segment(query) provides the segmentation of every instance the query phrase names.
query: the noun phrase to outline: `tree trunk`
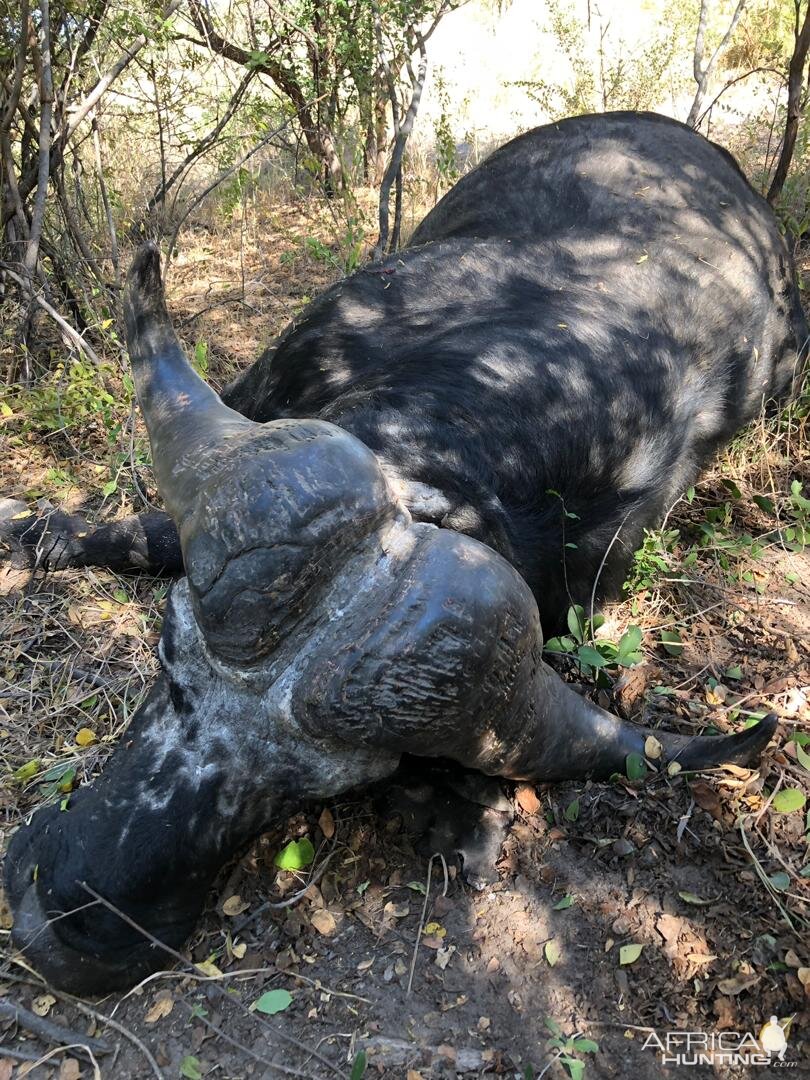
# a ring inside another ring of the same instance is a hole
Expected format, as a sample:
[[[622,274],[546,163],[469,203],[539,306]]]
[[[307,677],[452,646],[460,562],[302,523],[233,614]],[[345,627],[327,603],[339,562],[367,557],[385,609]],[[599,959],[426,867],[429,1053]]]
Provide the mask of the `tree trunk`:
[[[801,114],[801,100],[804,77],[804,69],[810,45],[810,0],[805,14],[804,23],[799,31],[800,1],[796,0],[795,44],[789,67],[788,86],[788,100],[785,130],[781,152],[767,196],[768,202],[773,203],[781,193],[791,165]]]
[[[374,108],[374,131],[375,157],[373,161],[373,183],[376,185],[380,183],[385,170],[388,140],[389,136],[388,131],[387,100],[385,88],[380,82],[375,93]]]
[[[343,189],[344,173],[342,160],[337,150],[334,137],[329,128],[322,124],[312,133],[314,138],[310,141],[309,132],[305,133],[310,150],[318,156],[323,163],[324,171],[324,190],[328,198]]]
[[[697,127],[700,119],[700,114],[710,78],[719,58],[729,45],[735,30],[743,13],[747,0],[738,0],[733,16],[724,36],[707,63],[703,64],[705,45],[705,34],[708,17],[708,0],[701,0],[699,19],[694,48],[693,73],[698,87],[686,123],[693,128]]]

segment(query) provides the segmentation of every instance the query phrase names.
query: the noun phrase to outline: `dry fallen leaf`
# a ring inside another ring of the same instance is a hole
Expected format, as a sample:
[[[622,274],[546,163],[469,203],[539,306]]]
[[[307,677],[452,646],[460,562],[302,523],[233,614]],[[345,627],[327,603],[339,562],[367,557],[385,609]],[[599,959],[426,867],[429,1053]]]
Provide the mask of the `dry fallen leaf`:
[[[720,1030],[732,1028],[736,1027],[736,1013],[734,1004],[729,997],[718,996],[713,1002],[712,1008],[717,1018],[716,1027]]]
[[[15,1064],[17,1064],[10,1059],[6,1058],[4,1059],[0,1059],[0,1080],[11,1080],[12,1075]]]
[[[436,951],[435,964],[442,970],[446,969],[452,956],[456,950],[456,946],[451,944],[445,947],[441,947]]]
[[[326,908],[313,910],[310,921],[312,925],[319,934],[326,936],[332,936],[336,931],[336,923],[333,914],[328,910]]]
[[[690,786],[691,792],[696,801],[697,805],[709,813],[717,820],[722,820],[723,814],[721,801],[716,791],[707,783],[700,781],[695,781]]]
[[[334,818],[331,812],[328,808],[324,808],[318,820],[318,825],[326,840],[331,839],[335,833],[335,823]]]
[[[233,917],[241,914],[248,909],[249,903],[241,898],[238,894],[234,894],[226,899],[222,906],[222,910],[225,915]]]
[[[705,697],[708,704],[716,706],[725,703],[728,693],[728,688],[722,684],[718,683],[715,687],[707,686],[705,689]]]
[[[79,1080],[81,1073],[81,1065],[77,1059],[70,1057],[66,1057],[61,1062],[58,1074],[58,1080]]]
[[[516,790],[516,799],[521,809],[526,813],[530,815],[534,815],[538,813],[542,806],[541,802],[538,798],[534,789],[530,784],[520,784]]]
[[[660,741],[655,736],[651,735],[646,738],[644,746],[644,756],[652,760],[658,760],[662,755],[663,747]]]
[[[397,903],[390,901],[384,905],[384,912],[387,916],[398,919],[406,917],[410,913],[410,908],[408,902]]]
[[[202,974],[209,977],[220,977],[223,973],[212,960],[206,960],[195,964],[196,969]]]
[[[447,933],[446,929],[439,923],[435,921],[431,921],[424,926],[423,934],[430,936],[436,936],[440,938],[445,937]]]
[[[144,1022],[148,1024],[152,1024],[167,1016],[172,1012],[174,1005],[174,1000],[168,996],[163,996],[156,999],[152,1006],[145,1015]]]
[[[56,1001],[55,997],[47,993],[37,996],[33,1001],[31,1007],[32,1011],[39,1017],[43,1017],[47,1016]]]
[[[735,996],[750,988],[760,981],[760,975],[755,974],[747,976],[736,976],[723,979],[718,982],[717,987],[722,994],[731,997]]]
[[[242,942],[231,945],[231,951],[234,957],[239,960],[243,959],[247,951],[247,944]]]

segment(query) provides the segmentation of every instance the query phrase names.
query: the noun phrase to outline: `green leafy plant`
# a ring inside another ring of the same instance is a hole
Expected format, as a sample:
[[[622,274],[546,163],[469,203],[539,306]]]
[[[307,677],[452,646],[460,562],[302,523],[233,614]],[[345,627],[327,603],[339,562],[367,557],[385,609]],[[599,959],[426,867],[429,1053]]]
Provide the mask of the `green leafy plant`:
[[[791,484],[789,500],[787,510],[792,519],[792,523],[784,531],[784,541],[790,550],[798,552],[803,551],[810,541],[810,500],[802,494],[803,486],[799,481],[794,479]]]
[[[440,107],[440,112],[434,123],[435,166],[440,184],[448,187],[457,180],[460,174],[457,165],[456,143],[453,134],[449,111],[449,96],[442,69],[438,67],[434,75],[435,91]]]
[[[545,645],[546,651],[566,655],[576,662],[585,677],[592,678],[604,671],[609,672],[619,667],[630,667],[642,662],[644,656],[639,650],[642,639],[642,632],[638,626],[630,626],[617,643],[606,639],[596,639],[594,635],[604,623],[604,617],[598,614],[594,615],[593,620],[586,618],[582,606],[574,605],[569,608],[567,619],[569,634],[550,638]]]
[[[274,861],[276,866],[284,870],[295,871],[300,870],[311,864],[315,856],[314,848],[311,842],[306,836],[298,840],[290,841],[276,856]]]
[[[309,236],[304,239],[304,248],[308,256],[313,260],[332,267],[344,274],[352,273],[361,263],[366,234],[365,229],[359,216],[350,216],[346,218],[344,231],[334,246],[329,246],[317,237]]]
[[[655,530],[645,530],[642,546],[634,553],[632,566],[623,587],[625,591],[634,594],[640,591],[653,588],[660,575],[669,572],[671,568],[671,558],[680,537],[680,531],[676,529],[657,529]]]
[[[551,1038],[547,1042],[548,1050],[558,1050],[558,1060],[563,1065],[571,1080],[582,1080],[585,1071],[586,1063],[579,1055],[596,1054],[599,1050],[599,1046],[596,1041],[578,1034],[568,1037],[564,1036],[558,1023],[551,1017],[545,1017],[544,1024],[551,1034]]]
[[[203,340],[199,340],[195,343],[194,348],[192,364],[195,370],[203,379],[207,379],[209,368],[209,354],[208,343]]]
[[[82,357],[77,357],[66,364],[62,362],[55,365],[51,372],[28,391],[27,412],[32,423],[51,431],[85,427],[88,420],[99,420],[108,434],[120,431],[120,414],[129,411],[129,401],[114,395],[108,387],[109,380],[115,374],[111,366],[105,364],[98,368]]]

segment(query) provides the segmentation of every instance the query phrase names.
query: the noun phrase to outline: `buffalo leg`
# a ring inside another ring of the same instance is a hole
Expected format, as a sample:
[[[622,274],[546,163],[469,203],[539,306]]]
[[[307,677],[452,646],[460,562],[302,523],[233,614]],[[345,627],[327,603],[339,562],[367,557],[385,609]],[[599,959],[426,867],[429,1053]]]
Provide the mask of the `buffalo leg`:
[[[94,526],[78,515],[68,515],[59,511],[38,515],[33,515],[21,501],[6,499],[0,501],[0,560],[5,555],[15,567],[55,570],[81,566],[98,566],[120,571],[135,569],[168,576],[179,575],[184,570],[177,528],[168,515],[159,511],[130,516],[104,525]]]

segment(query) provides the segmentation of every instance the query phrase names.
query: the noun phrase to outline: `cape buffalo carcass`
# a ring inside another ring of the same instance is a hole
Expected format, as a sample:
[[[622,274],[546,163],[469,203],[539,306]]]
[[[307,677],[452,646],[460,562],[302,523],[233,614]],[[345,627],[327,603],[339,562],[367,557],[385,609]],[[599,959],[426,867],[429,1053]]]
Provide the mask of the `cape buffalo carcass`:
[[[169,323],[155,247],[142,248],[131,267],[125,303],[129,352],[166,511],[94,530],[75,518],[52,519],[49,528],[7,519],[4,535],[20,549],[35,541],[54,567],[89,563],[184,570],[168,601],[160,647],[162,671],[98,782],[74,794],[66,811],[46,806],[13,836],[5,865],[16,943],[51,983],[80,993],[132,985],[166,956],[89,892],[89,888],[169,947],[185,942],[219,867],[296,800],[330,796],[392,773],[403,754],[448,758],[488,774],[537,781],[606,776],[623,768],[627,752],[643,750],[648,731],[607,714],[569,687],[543,662],[541,625],[556,627],[572,602],[598,602],[618,587],[643,533],[693,480],[710,455],[770,400],[788,392],[808,335],[788,252],[768,204],[754,192],[729,154],[681,124],[652,114],[619,113],[572,118],[512,140],[457,184],[419,226],[407,248],[327,289],[220,398],[191,370]],[[664,757],[689,768],[755,760],[775,729],[773,718],[729,737],[689,737],[657,731]]]

